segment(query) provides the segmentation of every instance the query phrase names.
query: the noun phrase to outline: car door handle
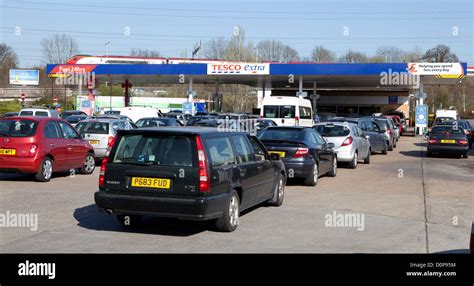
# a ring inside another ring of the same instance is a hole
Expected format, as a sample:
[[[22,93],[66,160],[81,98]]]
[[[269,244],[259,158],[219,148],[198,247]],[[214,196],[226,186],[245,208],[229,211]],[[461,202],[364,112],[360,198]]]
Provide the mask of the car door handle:
[[[49,146],[51,147],[55,147],[57,145],[53,143],[50,143]]]
[[[261,165],[256,168],[260,171],[263,169],[263,166]]]
[[[240,175],[242,176],[246,176],[245,175],[247,171],[248,170],[244,168],[239,170],[240,171]]]

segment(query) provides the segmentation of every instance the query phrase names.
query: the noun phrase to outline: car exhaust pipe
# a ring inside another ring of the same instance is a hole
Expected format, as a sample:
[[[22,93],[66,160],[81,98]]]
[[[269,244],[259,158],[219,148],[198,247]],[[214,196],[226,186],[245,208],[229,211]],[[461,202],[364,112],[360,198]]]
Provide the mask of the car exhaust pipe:
[[[114,213],[112,209],[105,209],[105,212],[110,215],[114,215],[112,214]]]

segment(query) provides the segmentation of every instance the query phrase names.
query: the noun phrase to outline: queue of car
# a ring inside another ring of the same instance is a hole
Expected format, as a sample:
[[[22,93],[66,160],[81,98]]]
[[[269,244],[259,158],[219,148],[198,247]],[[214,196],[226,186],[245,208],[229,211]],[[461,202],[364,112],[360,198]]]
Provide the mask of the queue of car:
[[[19,116],[0,119],[0,137],[5,137],[0,142],[0,172],[17,172],[34,174],[37,181],[45,182],[51,179],[53,172],[76,170],[84,174],[91,174],[95,167],[95,160],[102,159],[99,177],[99,189],[95,194],[95,201],[100,210],[115,215],[122,224],[128,226],[138,222],[143,215],[195,220],[214,220],[219,231],[235,231],[239,224],[240,212],[263,203],[278,206],[283,204],[285,183],[290,179],[300,179],[305,185],[316,186],[321,176],[336,177],[338,166],[345,165],[355,170],[360,161],[370,165],[372,153],[379,152],[385,155],[397,147],[397,142],[404,130],[403,121],[398,114],[361,117],[342,117],[320,116],[325,120],[314,125],[304,126],[297,125],[312,116],[303,100],[297,108],[272,102],[267,102],[262,111],[266,118],[257,118],[242,113],[200,114],[192,117],[174,112],[164,114],[156,111],[139,113],[142,109],[127,108],[124,114],[111,113],[92,117],[71,111],[61,119],[56,113],[36,108],[21,110]],[[429,156],[440,152],[457,152],[467,157],[469,146],[472,142],[472,131],[464,121],[443,121],[436,125],[429,134],[428,147]],[[288,117],[298,117],[292,122]]]

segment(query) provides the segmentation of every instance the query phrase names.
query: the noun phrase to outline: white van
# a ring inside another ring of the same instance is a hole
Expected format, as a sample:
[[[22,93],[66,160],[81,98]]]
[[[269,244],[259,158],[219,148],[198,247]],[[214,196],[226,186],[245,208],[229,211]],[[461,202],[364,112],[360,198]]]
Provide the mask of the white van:
[[[157,109],[149,107],[125,107],[121,109],[120,114],[120,115],[124,115],[129,117],[133,122],[137,122],[139,119],[149,117],[162,117],[159,113]]]
[[[33,116],[50,117],[59,118],[58,112],[54,109],[51,109],[39,107],[32,107],[30,108],[22,108],[19,113],[19,116]]]
[[[136,122],[141,119],[147,117],[161,117],[161,116],[157,109],[152,107],[151,107],[150,107],[128,106],[130,107],[125,107],[120,110],[120,115],[124,115],[129,117],[128,118],[132,119],[133,122]]]
[[[306,126],[311,127],[314,125],[312,105],[310,100],[294,96],[265,96],[262,101],[262,107],[260,111],[260,118],[267,118],[273,120],[278,126]]]

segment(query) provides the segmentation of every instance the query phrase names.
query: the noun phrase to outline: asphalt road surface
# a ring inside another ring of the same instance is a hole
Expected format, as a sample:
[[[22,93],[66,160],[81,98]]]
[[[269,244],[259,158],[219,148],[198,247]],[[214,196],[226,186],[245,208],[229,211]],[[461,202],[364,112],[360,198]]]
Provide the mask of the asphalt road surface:
[[[93,195],[97,188],[98,167],[93,175],[78,175],[71,177],[67,174],[56,175],[49,183],[33,183],[31,176],[8,174],[0,174],[0,213],[30,213],[38,215],[38,229],[34,231],[27,228],[0,227],[0,252],[13,253],[165,253],[211,252],[254,253],[286,252],[313,253],[467,253],[473,216],[474,165],[474,150],[469,159],[447,157],[439,158],[426,158],[424,143],[422,137],[401,137],[396,150],[386,155],[373,155],[371,165],[359,164],[356,170],[340,167],[336,178],[322,177],[316,187],[307,187],[293,181],[286,187],[285,200],[282,207],[257,207],[242,215],[239,228],[233,233],[217,233],[211,223],[181,221],[172,219],[145,218],[139,226],[129,229],[122,227],[114,217],[99,212],[94,204]],[[351,214],[363,220],[359,227],[347,226],[331,226],[328,221],[346,214]]]

